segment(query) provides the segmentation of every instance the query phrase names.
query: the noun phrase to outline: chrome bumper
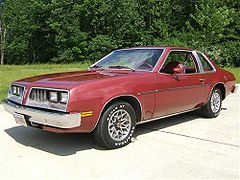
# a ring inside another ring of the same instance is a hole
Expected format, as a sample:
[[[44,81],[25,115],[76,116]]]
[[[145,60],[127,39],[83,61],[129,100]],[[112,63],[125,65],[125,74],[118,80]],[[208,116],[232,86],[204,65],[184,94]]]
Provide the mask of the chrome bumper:
[[[237,93],[238,89],[238,86],[235,85],[233,89],[233,93]]]
[[[45,125],[54,127],[66,129],[70,128],[79,127],[81,122],[81,117],[80,113],[73,114],[55,113],[45,111],[41,110],[38,110],[17,105],[8,101],[6,101],[2,104],[4,108],[4,109],[13,115],[15,114],[19,114],[24,115],[25,118],[31,123],[31,122],[36,123],[41,125]]]

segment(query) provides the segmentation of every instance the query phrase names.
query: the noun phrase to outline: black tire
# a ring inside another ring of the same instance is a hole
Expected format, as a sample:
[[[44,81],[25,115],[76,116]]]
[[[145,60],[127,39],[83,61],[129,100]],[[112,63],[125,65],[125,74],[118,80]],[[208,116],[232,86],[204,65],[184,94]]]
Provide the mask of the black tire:
[[[220,89],[216,88],[214,88],[207,103],[208,104],[206,104],[200,109],[200,113],[205,117],[209,118],[213,118],[217,117],[220,113],[222,105],[222,94]],[[219,96],[220,100],[218,108],[217,108],[213,110],[214,109],[210,106],[213,105],[211,101],[214,95],[217,96]]]
[[[133,108],[129,103],[122,101],[117,101],[108,107],[103,113],[99,121],[97,126],[94,131],[94,136],[97,142],[108,149],[113,149],[122,147],[130,143],[135,130],[136,122],[136,117],[135,112]],[[123,115],[124,113],[127,115],[120,117],[120,111]],[[121,136],[119,132],[124,132],[124,133],[125,134]],[[118,134],[119,136],[116,135]],[[118,137],[113,137],[116,136]]]

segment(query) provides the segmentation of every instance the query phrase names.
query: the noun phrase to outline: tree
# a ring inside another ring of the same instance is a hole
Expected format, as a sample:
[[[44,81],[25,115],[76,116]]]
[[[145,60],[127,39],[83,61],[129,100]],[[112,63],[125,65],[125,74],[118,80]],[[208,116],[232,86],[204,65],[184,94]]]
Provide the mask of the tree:
[[[39,63],[63,63],[85,61],[89,60],[94,61],[98,59],[114,49],[143,45],[166,45],[187,46],[208,51],[220,63],[224,65],[232,65],[239,66],[239,62],[240,22],[239,1],[233,0],[123,0],[84,0],[80,1],[76,0],[5,0],[5,4],[1,8],[1,54],[4,54],[4,62],[10,64]],[[4,16],[2,16],[3,12],[4,7]]]
[[[0,0],[0,64],[3,65],[4,63],[4,58],[5,42],[6,32],[5,28],[4,15],[4,1],[2,0]]]
[[[231,15],[233,13],[233,9],[232,8],[228,8],[226,5],[218,6],[219,2],[219,0],[200,0],[203,2],[202,3],[196,6],[196,13],[191,15],[191,17],[195,20],[196,24],[193,25],[196,26],[192,28],[199,31],[204,34],[205,37],[209,44],[215,43],[219,43],[224,36],[227,30],[227,26],[232,22],[233,22],[233,19]]]

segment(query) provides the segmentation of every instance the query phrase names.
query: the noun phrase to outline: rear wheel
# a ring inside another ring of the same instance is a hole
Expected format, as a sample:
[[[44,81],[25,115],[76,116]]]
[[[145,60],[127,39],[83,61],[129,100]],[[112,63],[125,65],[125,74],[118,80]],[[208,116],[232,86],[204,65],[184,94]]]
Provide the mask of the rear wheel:
[[[212,90],[212,92],[208,102],[206,105],[202,107],[200,111],[201,111],[201,112],[204,116],[209,118],[213,118],[218,116],[221,110],[222,104],[222,94],[220,89],[216,88]]]
[[[98,143],[108,148],[108,149],[112,149],[122,147],[126,145],[130,142],[134,132],[136,123],[136,117],[135,112],[133,108],[129,103],[121,101],[118,101],[107,108],[101,117],[101,118],[94,132],[94,136]]]

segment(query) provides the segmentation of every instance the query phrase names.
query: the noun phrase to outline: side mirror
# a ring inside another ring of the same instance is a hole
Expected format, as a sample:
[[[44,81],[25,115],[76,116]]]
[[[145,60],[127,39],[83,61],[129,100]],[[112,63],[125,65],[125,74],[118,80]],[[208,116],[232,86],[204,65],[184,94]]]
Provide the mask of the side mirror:
[[[184,65],[180,64],[176,67],[174,68],[173,69],[174,73],[179,74],[184,74],[185,70],[185,69]]]
[[[178,74],[184,74],[185,73],[185,69],[184,65],[180,64],[176,67],[174,69],[173,67],[173,72],[174,72],[172,76],[173,76],[173,78],[177,80],[178,82],[179,80]]]

